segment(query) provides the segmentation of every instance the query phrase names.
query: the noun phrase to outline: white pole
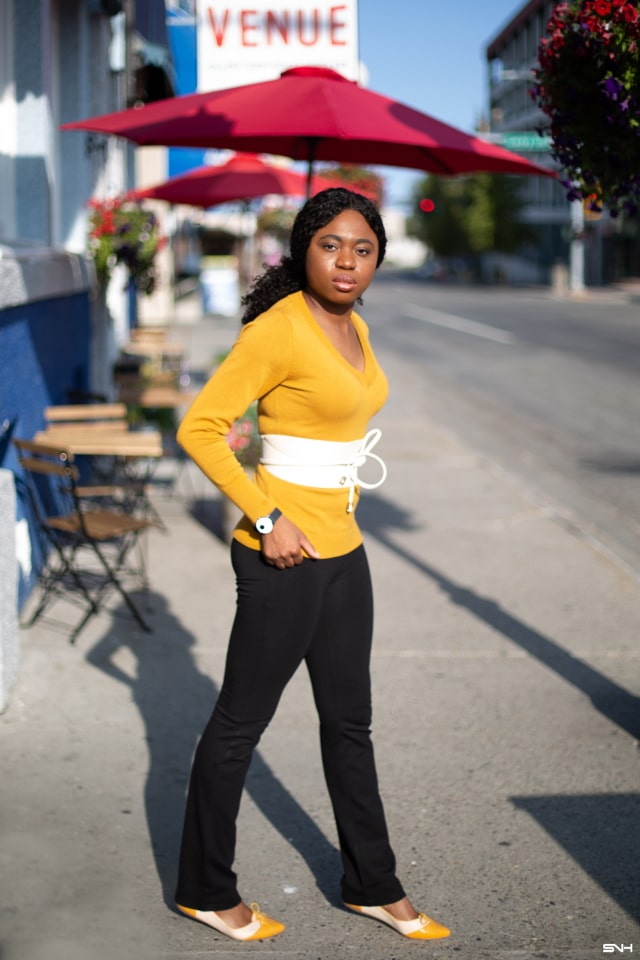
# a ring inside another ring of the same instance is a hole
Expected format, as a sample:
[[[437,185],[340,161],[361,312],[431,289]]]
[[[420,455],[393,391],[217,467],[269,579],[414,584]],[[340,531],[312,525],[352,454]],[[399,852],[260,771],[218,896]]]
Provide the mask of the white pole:
[[[570,292],[574,294],[582,293],[585,289],[584,274],[584,210],[582,201],[573,201],[571,205],[571,232],[570,255],[570,278],[569,282]]]

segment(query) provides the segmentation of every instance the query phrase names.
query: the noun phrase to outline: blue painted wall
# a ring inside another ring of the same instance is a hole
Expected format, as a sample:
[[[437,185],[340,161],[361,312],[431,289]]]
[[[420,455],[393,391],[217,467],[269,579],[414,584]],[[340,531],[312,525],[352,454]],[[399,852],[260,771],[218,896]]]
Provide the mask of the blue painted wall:
[[[176,92],[180,95],[194,93],[197,89],[197,25],[194,2],[187,2],[178,7],[167,9],[167,32],[172,59],[175,67],[176,83]],[[205,164],[207,151],[195,148],[181,148],[173,147],[168,149],[168,178],[180,175]]]
[[[27,516],[32,536],[33,568],[29,579],[20,570],[19,587],[19,608],[23,605],[35,583],[43,562],[38,536],[24,494],[15,449],[10,441],[12,437],[29,438],[44,425],[43,410],[46,405],[68,403],[67,390],[89,390],[90,348],[90,314],[88,294],[82,293],[60,298],[37,301],[21,306],[0,310],[0,427],[5,426],[0,432],[0,466],[15,471],[18,500],[17,520]]]

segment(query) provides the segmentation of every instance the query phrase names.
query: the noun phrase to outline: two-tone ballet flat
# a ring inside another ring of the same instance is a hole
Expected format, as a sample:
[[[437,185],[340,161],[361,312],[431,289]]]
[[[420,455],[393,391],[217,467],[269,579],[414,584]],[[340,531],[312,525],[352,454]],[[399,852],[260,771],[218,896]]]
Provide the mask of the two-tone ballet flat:
[[[250,907],[252,914],[252,920],[247,924],[238,928],[231,927],[213,911],[201,911],[176,904],[177,909],[183,914],[208,926],[232,939],[239,941],[250,941],[261,940],[273,937],[285,931],[285,925],[261,912],[258,904],[252,903]]]
[[[346,907],[356,912],[381,921],[405,937],[416,940],[427,940],[442,939],[448,937],[451,932],[448,928],[422,913],[417,918],[410,920],[399,920],[394,917],[382,906],[360,906],[344,903]]]

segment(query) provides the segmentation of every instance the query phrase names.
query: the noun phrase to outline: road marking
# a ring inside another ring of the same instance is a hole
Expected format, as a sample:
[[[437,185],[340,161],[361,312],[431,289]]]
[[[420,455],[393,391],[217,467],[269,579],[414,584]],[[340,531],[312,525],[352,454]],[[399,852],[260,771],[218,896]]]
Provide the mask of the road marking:
[[[403,315],[432,324],[461,332],[478,337],[509,345],[516,343],[516,338],[509,332],[493,326],[429,308],[406,302],[403,306]]]

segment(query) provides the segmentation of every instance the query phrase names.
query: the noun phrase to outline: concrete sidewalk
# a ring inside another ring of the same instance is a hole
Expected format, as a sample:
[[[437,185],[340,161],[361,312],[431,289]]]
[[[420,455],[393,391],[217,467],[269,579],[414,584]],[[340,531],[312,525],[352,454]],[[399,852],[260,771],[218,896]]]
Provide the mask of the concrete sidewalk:
[[[155,632],[143,635],[113,602],[69,647],[63,629],[43,621],[22,634],[22,671],[11,704],[0,720],[0,802],[2,807],[0,934],[2,960],[235,957],[252,951],[281,960],[392,960],[422,952],[432,958],[589,960],[602,956],[604,943],[640,946],[638,911],[639,764],[638,727],[640,588],[628,572],[564,525],[551,508],[431,421],[398,359],[380,354],[392,385],[391,399],[379,419],[389,476],[384,488],[364,497],[359,509],[376,589],[376,637],[373,657],[374,731],[381,784],[400,875],[416,904],[453,929],[450,940],[418,945],[373,922],[340,910],[335,829],[322,779],[314,711],[304,670],[295,676],[254,760],[241,813],[237,864],[242,893],[288,925],[282,937],[260,944],[238,945],[172,912],[172,899],[185,788],[194,744],[209,714],[220,682],[235,597],[226,544],[219,539],[221,502],[194,468],[183,470],[173,496],[158,492],[155,503],[168,529],[151,531],[148,550],[151,585],[148,607]],[[236,322],[182,317],[180,331],[203,374],[213,356],[232,341]]]

